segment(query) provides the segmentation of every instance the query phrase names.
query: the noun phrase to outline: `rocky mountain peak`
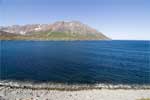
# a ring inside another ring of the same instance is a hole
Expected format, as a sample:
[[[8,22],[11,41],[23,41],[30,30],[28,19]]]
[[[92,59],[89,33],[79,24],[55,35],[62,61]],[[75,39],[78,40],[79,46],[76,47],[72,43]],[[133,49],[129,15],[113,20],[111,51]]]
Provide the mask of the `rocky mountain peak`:
[[[54,32],[64,33],[69,34],[73,34],[77,36],[78,35],[82,36],[89,35],[88,38],[89,36],[93,36],[104,37],[102,38],[107,39],[107,37],[100,32],[99,33],[96,29],[92,28],[89,26],[78,21],[58,21],[52,24],[35,24],[19,25],[14,25],[6,27],[0,27],[0,31],[2,31],[13,34],[24,35],[30,35],[38,33],[39,35],[39,33]]]

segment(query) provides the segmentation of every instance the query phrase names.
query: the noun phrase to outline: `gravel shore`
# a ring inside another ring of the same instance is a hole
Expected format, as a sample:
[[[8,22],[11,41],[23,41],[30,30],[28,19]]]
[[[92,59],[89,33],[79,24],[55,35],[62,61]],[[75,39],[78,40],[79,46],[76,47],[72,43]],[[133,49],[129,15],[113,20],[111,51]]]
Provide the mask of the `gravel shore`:
[[[110,89],[93,89],[87,90],[73,91],[69,91],[51,90],[42,90],[24,89],[19,89],[8,87],[1,86],[0,89],[0,100],[137,100],[141,98],[150,98],[150,91],[149,89],[145,90],[139,89],[114,89],[116,90]]]

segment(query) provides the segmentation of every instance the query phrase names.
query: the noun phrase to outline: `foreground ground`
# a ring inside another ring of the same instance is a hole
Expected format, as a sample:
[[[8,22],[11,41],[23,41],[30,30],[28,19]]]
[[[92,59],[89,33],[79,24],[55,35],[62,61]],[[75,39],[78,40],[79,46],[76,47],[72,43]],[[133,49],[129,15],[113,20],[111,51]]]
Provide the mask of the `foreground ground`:
[[[7,87],[8,88],[2,87],[0,87],[0,100],[150,100],[147,98],[150,98],[150,90],[142,90],[124,89],[119,89],[115,90],[103,89],[95,90],[97,89],[89,90],[71,91],[67,91],[49,90],[40,90],[22,89],[14,89]]]

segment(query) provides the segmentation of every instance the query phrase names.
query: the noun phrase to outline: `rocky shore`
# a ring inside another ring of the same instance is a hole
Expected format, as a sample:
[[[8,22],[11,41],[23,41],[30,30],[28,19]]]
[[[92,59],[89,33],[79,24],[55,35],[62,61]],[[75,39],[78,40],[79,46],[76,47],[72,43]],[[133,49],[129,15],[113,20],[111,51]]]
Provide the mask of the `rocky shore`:
[[[6,80],[4,81],[0,81],[0,86],[14,88],[29,89],[36,89],[41,90],[39,89],[50,90],[67,90],[71,91],[80,90],[98,89],[115,89],[113,90],[118,89],[137,89],[135,90],[141,89],[148,90],[150,89],[150,85],[143,85],[135,84],[129,85],[125,84],[127,85],[123,84],[99,84],[101,83],[95,84],[69,84],[65,83],[67,84],[61,83],[40,83],[32,82],[28,82],[14,81]]]
[[[98,89],[80,90],[75,91],[63,90],[51,90],[39,89],[41,90],[35,89],[30,89],[14,88],[10,87],[0,86],[0,100],[138,100],[142,98],[150,98],[150,91],[148,88],[147,90],[141,89],[136,90],[134,89],[115,89],[117,90],[109,89]]]
[[[88,100],[138,100],[142,98],[150,98],[150,86],[146,85],[116,85],[104,84],[86,85],[72,85],[64,84],[44,83],[39,84],[23,82],[4,81],[1,81],[0,84],[0,100],[85,100],[83,99]]]

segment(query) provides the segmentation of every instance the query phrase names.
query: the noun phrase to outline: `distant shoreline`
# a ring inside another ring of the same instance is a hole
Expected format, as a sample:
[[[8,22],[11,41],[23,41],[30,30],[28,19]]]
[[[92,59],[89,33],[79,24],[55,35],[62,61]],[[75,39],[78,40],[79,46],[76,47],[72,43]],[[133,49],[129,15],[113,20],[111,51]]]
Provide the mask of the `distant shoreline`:
[[[15,39],[17,40],[13,39],[0,39],[0,41],[150,41],[150,40],[117,40],[113,39],[103,40],[63,40],[59,39],[55,40],[42,40],[34,39],[32,40],[28,39],[30,40],[24,39],[26,40],[20,39]]]
[[[106,40],[98,39],[0,39],[0,41],[113,41],[110,39]]]

